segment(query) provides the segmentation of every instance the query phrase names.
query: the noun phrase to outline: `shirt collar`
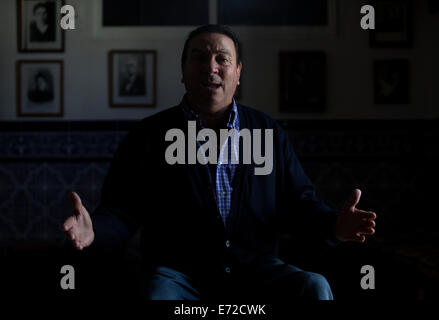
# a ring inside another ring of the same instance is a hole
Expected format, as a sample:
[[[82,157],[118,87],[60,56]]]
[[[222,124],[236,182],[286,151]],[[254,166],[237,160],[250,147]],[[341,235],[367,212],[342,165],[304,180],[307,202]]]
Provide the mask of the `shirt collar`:
[[[204,128],[201,119],[196,111],[191,108],[187,100],[186,94],[182,100],[181,104],[180,104],[184,112],[187,119],[188,120],[195,120],[200,127]],[[232,109],[231,109],[226,127],[229,129],[234,129],[239,130],[239,118],[237,105],[235,100],[233,97],[232,102]]]

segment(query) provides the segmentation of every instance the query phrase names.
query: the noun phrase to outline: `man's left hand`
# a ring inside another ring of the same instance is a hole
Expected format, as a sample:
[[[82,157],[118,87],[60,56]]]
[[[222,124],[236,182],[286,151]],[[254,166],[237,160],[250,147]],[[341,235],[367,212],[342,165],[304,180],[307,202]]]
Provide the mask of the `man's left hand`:
[[[361,210],[356,208],[361,196],[361,192],[359,189],[355,189],[343,208],[336,222],[335,231],[337,238],[342,241],[350,241],[365,242],[365,235],[373,235],[375,232],[375,224],[374,220],[376,216],[375,212]]]

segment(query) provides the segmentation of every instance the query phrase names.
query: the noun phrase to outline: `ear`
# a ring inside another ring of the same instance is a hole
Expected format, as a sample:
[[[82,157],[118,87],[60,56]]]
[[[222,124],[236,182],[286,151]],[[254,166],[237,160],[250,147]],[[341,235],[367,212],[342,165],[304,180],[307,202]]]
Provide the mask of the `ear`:
[[[240,63],[237,68],[237,77],[238,79],[237,84],[239,87],[240,83],[240,78],[242,67],[242,63]]]
[[[180,79],[181,83],[184,83],[184,68],[185,67],[181,66],[181,81]]]

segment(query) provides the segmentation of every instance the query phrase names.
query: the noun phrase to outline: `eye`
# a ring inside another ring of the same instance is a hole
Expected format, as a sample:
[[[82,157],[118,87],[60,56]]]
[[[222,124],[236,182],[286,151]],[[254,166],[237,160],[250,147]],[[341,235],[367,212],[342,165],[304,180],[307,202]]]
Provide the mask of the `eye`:
[[[192,55],[193,60],[203,62],[201,61],[205,61],[209,58],[208,57],[206,54],[201,53],[197,53]]]
[[[217,58],[217,62],[221,64],[228,64],[229,62],[229,58],[224,56],[218,56]]]

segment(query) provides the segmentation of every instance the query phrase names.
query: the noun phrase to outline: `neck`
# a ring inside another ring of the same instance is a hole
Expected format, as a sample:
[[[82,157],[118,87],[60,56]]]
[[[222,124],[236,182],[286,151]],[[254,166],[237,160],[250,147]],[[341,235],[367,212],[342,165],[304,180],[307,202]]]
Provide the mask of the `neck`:
[[[191,102],[190,98],[188,98],[188,102],[190,107],[199,115],[205,127],[210,128],[216,130],[225,127],[231,110],[231,103],[227,105],[223,106],[209,106],[207,107],[198,105]]]
[[[37,27],[41,30],[46,29],[48,25],[41,21],[37,21],[36,23]]]

